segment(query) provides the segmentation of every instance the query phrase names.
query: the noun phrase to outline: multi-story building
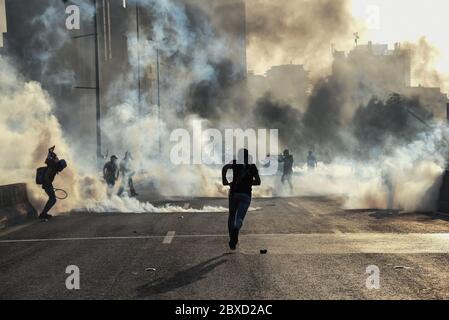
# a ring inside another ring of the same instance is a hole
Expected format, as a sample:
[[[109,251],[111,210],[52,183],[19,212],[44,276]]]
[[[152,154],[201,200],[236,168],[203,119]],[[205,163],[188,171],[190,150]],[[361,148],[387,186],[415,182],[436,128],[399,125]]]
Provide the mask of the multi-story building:
[[[400,44],[396,43],[393,49],[389,49],[388,44],[374,44],[370,42],[366,45],[358,45],[346,55],[343,51],[334,51],[333,75],[339,79],[351,93],[354,105],[366,104],[368,100],[375,96],[378,98],[383,99],[392,93],[398,93],[413,98],[419,99],[420,103],[437,118],[446,119],[446,110],[447,96],[441,92],[440,88],[411,87],[411,54],[410,50],[402,49]]]
[[[334,55],[333,74],[337,76],[345,76],[351,80],[358,88],[358,90],[365,90],[369,94],[374,94],[382,97],[390,92],[399,92],[411,85],[411,55],[409,50],[401,49],[400,44],[395,44],[394,49],[389,51],[388,45],[380,44],[373,44],[370,42],[366,45],[358,45],[346,55],[342,52],[335,51]]]
[[[51,0],[0,0],[0,15],[3,1],[6,6],[6,18],[0,21],[0,35],[6,19],[8,33],[5,34],[4,52],[13,57],[21,73],[28,79],[39,81],[55,100],[55,111],[67,136],[85,142],[82,147],[83,153],[95,157],[105,153],[114,142],[103,139],[99,150],[100,140],[97,136],[100,119],[107,114],[110,108],[119,104],[131,93],[138,92],[142,113],[157,104],[159,99],[164,103],[164,86],[157,86],[157,56],[152,57],[153,62],[139,63],[139,57],[144,56],[144,52],[132,52],[140,49],[129,45],[130,38],[139,36],[151,38],[152,23],[154,18],[149,5],[136,5],[135,1],[119,0],[96,0],[97,23],[95,28],[92,9],[81,7],[81,30],[67,30],[65,9],[72,1]],[[225,41],[230,53],[228,59],[234,63],[242,76],[246,75],[245,0],[171,0],[180,2],[189,14],[200,12],[209,18],[215,33]],[[96,90],[96,70],[99,71],[99,87],[100,105],[97,113]],[[169,69],[160,56],[161,77],[169,75]],[[170,70],[170,75],[175,75],[177,70]],[[94,35],[97,29],[98,38],[96,43]]]
[[[263,75],[255,75],[251,72],[248,76],[248,88],[251,95],[256,99],[266,93],[269,93],[274,99],[282,101],[291,105],[300,110],[305,110],[307,106],[307,101],[309,86],[310,86],[308,74],[303,65],[289,64],[285,65],[273,66]]]
[[[5,0],[0,0],[0,48],[4,47],[3,46],[3,34],[7,32],[6,14],[5,7]]]
[[[417,98],[422,106],[427,110],[433,114],[435,118],[442,120],[446,120],[448,115],[447,110],[448,99],[447,95],[441,92],[441,88],[437,87],[425,87],[421,86],[415,87],[409,87],[405,89],[402,93],[408,97],[413,98]]]

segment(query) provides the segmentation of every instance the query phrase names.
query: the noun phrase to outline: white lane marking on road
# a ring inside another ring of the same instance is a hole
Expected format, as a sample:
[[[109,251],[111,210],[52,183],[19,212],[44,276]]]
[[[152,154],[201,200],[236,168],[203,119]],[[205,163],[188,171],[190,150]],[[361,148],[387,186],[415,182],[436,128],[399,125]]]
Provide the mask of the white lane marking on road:
[[[429,234],[367,233],[346,233],[342,234],[253,234],[241,235],[242,252],[246,252],[250,254],[257,254],[262,246],[268,245],[269,254],[356,254],[360,253],[367,254],[410,254],[433,253],[449,253],[449,233]],[[0,240],[0,244],[8,244],[38,242],[74,241],[97,240],[134,240],[163,239],[167,236],[152,236],[119,237],[66,238],[56,239],[33,239],[11,240]],[[229,236],[225,234],[206,234],[202,235],[176,235],[176,239],[180,239],[221,238],[225,239]]]
[[[165,237],[163,241],[163,244],[171,244],[176,233],[175,231],[169,231]]]

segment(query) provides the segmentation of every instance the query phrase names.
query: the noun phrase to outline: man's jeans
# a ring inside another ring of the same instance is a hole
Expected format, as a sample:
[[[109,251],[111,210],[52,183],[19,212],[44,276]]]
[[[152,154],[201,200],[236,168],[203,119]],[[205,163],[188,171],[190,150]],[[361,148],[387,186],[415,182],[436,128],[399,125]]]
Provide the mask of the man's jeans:
[[[47,186],[43,187],[44,190],[47,194],[49,198],[41,214],[41,216],[46,216],[51,209],[56,203],[57,201],[54,189],[52,185],[51,186]]]
[[[251,203],[251,196],[247,194],[243,193],[236,193],[230,195],[229,200],[229,212],[228,227],[231,244],[236,245],[238,242],[238,235],[241,228],[246,215]]]

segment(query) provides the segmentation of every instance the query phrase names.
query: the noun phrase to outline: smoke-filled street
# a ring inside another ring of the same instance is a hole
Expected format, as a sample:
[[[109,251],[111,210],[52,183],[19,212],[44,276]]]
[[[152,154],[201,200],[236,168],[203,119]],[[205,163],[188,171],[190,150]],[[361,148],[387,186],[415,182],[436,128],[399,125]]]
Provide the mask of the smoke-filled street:
[[[0,232],[0,299],[235,299],[449,299],[449,216],[442,214],[426,214],[369,210],[343,210],[339,199],[319,197],[255,199],[252,205],[257,210],[249,212],[242,232],[238,252],[232,253],[227,246],[227,213],[165,213],[161,214],[91,213],[74,213],[61,216],[49,222],[35,222]],[[178,199],[160,201],[155,205],[162,206],[168,203],[183,207],[226,206],[226,199]],[[68,291],[65,285],[67,265],[77,265],[80,270],[80,290]],[[367,267],[375,265],[380,269],[380,289],[367,290]],[[260,250],[267,250],[267,254],[261,254]]]
[[[300,300],[449,300],[449,44],[447,40],[449,1],[443,0],[0,0],[0,300],[143,300],[147,309],[178,318],[233,315],[278,316],[291,311],[275,303],[292,301],[297,312]],[[192,304],[204,299],[203,307]],[[214,310],[220,302],[221,312]]]

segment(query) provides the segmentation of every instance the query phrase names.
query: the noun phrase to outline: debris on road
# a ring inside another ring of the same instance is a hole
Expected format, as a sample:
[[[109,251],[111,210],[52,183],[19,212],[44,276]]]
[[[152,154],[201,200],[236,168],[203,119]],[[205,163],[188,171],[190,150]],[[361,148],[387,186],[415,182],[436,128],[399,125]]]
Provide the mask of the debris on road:
[[[144,271],[149,271],[154,272],[158,270],[155,268],[148,268]]]
[[[267,254],[268,250],[264,249],[262,250],[260,250],[260,254],[264,254],[263,255]]]
[[[409,270],[414,269],[413,267],[401,266],[395,266],[394,269],[397,270],[401,269],[404,270]]]

